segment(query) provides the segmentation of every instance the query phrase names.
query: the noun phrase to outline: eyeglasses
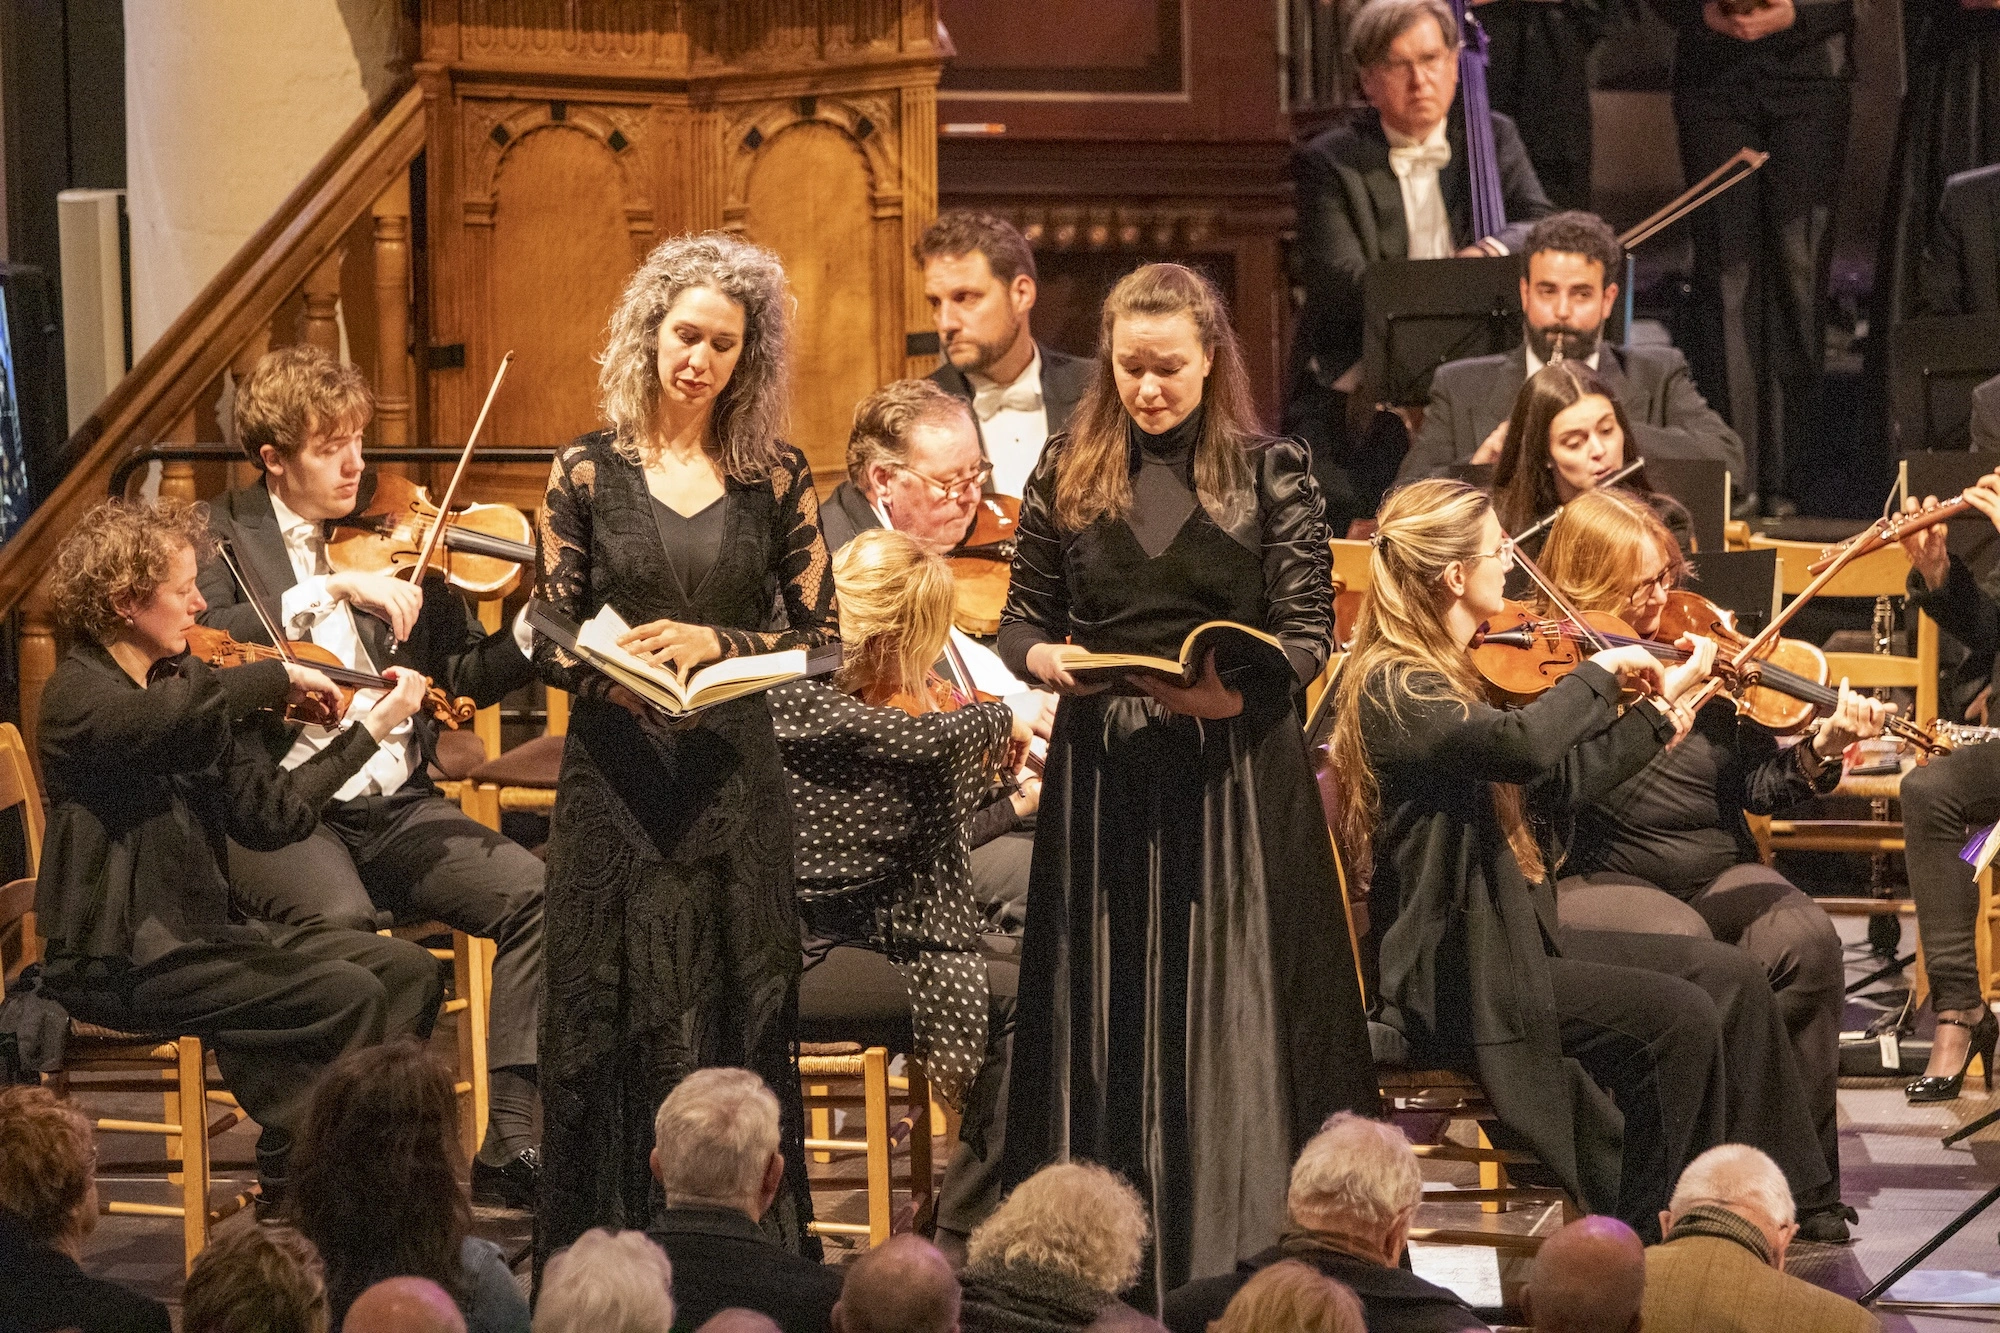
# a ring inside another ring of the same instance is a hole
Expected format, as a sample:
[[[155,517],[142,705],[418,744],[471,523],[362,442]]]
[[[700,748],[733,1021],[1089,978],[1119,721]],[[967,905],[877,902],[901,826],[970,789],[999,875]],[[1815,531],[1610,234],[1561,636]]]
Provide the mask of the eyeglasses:
[[[1642,580],[1634,586],[1630,594],[1631,599],[1636,601],[1654,589],[1664,595],[1674,590],[1677,582],[1673,566],[1669,565],[1661,570],[1657,575]]]
[[[1474,554],[1466,563],[1471,564],[1481,560],[1490,558],[1499,561],[1503,571],[1511,571],[1516,565],[1514,542],[1507,540],[1499,548],[1492,552]]]
[[[982,464],[978,470],[969,477],[950,482],[941,481],[902,463],[893,463],[892,465],[924,482],[937,498],[945,502],[954,502],[968,494],[976,495],[980,493],[993,470],[991,463]]]
[[[1441,79],[1449,62],[1454,61],[1458,54],[1455,49],[1445,48],[1427,54],[1415,60],[1384,60],[1373,67],[1399,79],[1407,80],[1420,75],[1427,81],[1434,83]]]

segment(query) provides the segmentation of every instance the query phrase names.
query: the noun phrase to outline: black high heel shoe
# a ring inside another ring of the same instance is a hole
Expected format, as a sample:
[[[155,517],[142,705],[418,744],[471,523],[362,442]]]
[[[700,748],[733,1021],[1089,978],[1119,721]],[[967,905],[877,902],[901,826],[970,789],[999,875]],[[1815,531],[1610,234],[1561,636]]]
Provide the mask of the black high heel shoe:
[[[2000,1022],[1990,1009],[1983,1009],[1977,1024],[1940,1015],[1937,1022],[1965,1028],[1971,1034],[1966,1058],[1957,1073],[1950,1075],[1927,1075],[1908,1084],[1905,1089],[1907,1102],[1912,1104],[1955,1100],[1960,1094],[1965,1074],[1974,1056],[1982,1057],[1985,1086],[1990,1093],[1993,1086],[1993,1066],[1996,1044],[2000,1044]]]

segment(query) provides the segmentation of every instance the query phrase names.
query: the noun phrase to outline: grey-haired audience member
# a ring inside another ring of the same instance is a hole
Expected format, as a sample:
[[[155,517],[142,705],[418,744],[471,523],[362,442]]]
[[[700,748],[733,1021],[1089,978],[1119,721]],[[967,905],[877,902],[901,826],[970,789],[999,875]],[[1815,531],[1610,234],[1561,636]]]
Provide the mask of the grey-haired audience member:
[[[1117,1174],[1095,1163],[1074,1161],[1045,1167],[1020,1184],[969,1239],[961,1322],[965,1333],[1059,1333],[1064,1330],[1155,1330],[1161,1326],[1118,1298],[1138,1282],[1150,1232],[1146,1209],[1136,1191]]]
[[[545,1265],[534,1317],[532,1333],[670,1333],[674,1325],[673,1271],[667,1256],[643,1232],[590,1229]]]

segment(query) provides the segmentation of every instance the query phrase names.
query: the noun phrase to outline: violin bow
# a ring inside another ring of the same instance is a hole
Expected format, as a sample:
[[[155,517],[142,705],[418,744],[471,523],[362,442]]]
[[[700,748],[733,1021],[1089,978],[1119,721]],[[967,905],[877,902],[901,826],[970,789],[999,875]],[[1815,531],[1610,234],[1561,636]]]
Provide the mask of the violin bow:
[[[218,544],[219,553],[274,646],[287,661],[297,662],[296,654],[290,643],[280,630],[264,600],[260,589],[245,567],[237,561],[230,540],[222,539]]]
[[[1532,559],[1519,549],[1518,540],[1510,540],[1516,561],[1528,574],[1530,579],[1549,601],[1552,608],[1574,627],[1580,637],[1596,651],[1602,651],[1610,646],[1597,631],[1586,622],[1583,617],[1555,588]]]
[[[501,384],[515,355],[511,348],[500,361],[481,409],[469,434],[451,481],[437,503],[437,516],[432,523],[413,568],[412,582],[421,585],[449,520],[450,507],[468,466],[479,436]]]
[[[1621,247],[1629,251],[1750,176],[1768,160],[1768,154],[1745,146],[1701,180],[1659,210],[1618,237]]]

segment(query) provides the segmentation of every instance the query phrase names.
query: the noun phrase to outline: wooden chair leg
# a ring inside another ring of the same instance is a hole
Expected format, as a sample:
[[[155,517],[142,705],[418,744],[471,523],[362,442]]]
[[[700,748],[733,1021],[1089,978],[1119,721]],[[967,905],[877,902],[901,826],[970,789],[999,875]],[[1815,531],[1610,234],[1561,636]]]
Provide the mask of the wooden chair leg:
[[[176,1122],[183,1128],[180,1137],[181,1178],[185,1259],[189,1268],[208,1242],[210,1161],[206,1114],[206,1077],[204,1048],[199,1038],[183,1037],[178,1040],[178,1097],[181,1113]]]
[[[161,1070],[161,1077],[166,1086],[162,1094],[162,1122],[175,1126],[183,1123],[181,1092],[182,1076],[180,1070]],[[170,1160],[183,1158],[181,1136],[169,1135],[164,1138],[164,1156]],[[184,1183],[185,1173],[181,1171],[168,1172],[167,1179],[171,1185],[179,1186]]]
[[[1497,1162],[1481,1162],[1479,1168],[1480,1189],[1485,1190],[1507,1189],[1509,1182],[1504,1164]],[[1501,1213],[1507,1211],[1508,1205],[1504,1200],[1490,1200],[1481,1204],[1482,1212]],[[1493,1146],[1485,1131],[1483,1124],[1476,1124],[1478,1147],[1490,1150]]]
[[[486,957],[488,941],[453,930],[454,999],[464,1002],[456,1012],[457,1030],[455,1035],[459,1082],[463,1089],[460,1104],[460,1123],[462,1147],[468,1161],[478,1152],[483,1140],[489,1109],[490,1088],[486,1043],[490,994],[490,966]]]
[[[813,1104],[809,1111],[810,1120],[809,1137],[824,1140],[832,1137],[832,1114],[830,1108],[822,1104]],[[829,1093],[829,1084],[813,1084],[808,1087],[806,1094],[808,1101],[827,1097]],[[832,1161],[832,1153],[824,1151],[816,1151],[811,1155],[813,1162],[826,1165]]]
[[[934,1198],[935,1177],[933,1168],[931,1098],[927,1076],[917,1062],[913,1059],[906,1062],[908,1077],[907,1112],[911,1122],[911,1132],[909,1152],[910,1191],[913,1208],[919,1217]]]
[[[863,1079],[870,1246],[879,1246],[890,1237],[892,1215],[889,1119],[888,1054],[882,1047],[871,1047],[864,1054]]]

